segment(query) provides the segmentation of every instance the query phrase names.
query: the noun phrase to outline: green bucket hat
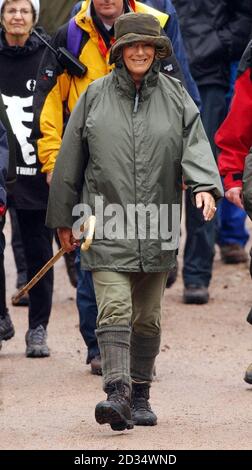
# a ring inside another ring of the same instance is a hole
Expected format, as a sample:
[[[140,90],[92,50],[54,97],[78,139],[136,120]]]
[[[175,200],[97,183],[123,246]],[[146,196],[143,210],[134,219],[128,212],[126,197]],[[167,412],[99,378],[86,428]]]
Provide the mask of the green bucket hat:
[[[110,65],[121,59],[121,51],[123,46],[137,42],[147,42],[155,47],[157,54],[157,58],[162,59],[172,55],[172,46],[170,41],[167,36],[161,36],[160,33],[161,27],[157,18],[151,14],[139,13],[133,13],[131,12],[120,16],[115,22],[114,26],[115,34],[115,43],[112,45],[110,53]]]

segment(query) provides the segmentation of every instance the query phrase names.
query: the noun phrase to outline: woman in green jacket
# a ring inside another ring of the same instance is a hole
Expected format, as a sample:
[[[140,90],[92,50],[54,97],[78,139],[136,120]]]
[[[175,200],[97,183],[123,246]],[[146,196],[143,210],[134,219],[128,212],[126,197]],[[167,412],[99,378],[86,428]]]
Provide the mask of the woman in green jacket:
[[[161,302],[168,272],[175,266],[179,238],[182,191],[182,178],[192,191],[192,197],[205,220],[211,220],[215,212],[215,202],[222,194],[222,187],[217,168],[201,123],[198,110],[180,82],[165,76],[159,72],[160,59],[171,54],[171,45],[168,38],[160,35],[160,24],[153,15],[131,13],[120,16],[115,24],[115,42],[111,50],[110,61],[116,65],[111,74],[94,82],[81,97],[72,114],[66,130],[50,188],[47,223],[58,230],[62,246],[68,251],[72,250],[81,236],[81,226],[85,217],[93,213],[97,219],[95,239],[89,251],[82,254],[82,267],[92,271],[98,307],[97,336],[102,359],[103,381],[107,399],[96,406],[95,414],[98,424],[109,423],[113,430],[129,429],[135,425],[156,425],[157,419],[148,402],[154,363],[160,347],[160,328]]]

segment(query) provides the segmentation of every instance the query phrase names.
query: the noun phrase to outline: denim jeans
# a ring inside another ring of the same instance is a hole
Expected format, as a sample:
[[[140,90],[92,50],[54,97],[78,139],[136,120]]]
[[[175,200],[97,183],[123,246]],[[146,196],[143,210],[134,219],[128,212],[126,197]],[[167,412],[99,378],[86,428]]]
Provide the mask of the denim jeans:
[[[77,306],[79,314],[80,331],[88,350],[86,362],[87,364],[90,363],[91,359],[100,354],[96,336],[95,332],[96,328],[96,321],[98,313],[95,294],[93,284],[92,276],[92,272],[82,270],[80,264],[80,252],[78,248],[76,251],[76,261],[75,261],[78,278],[77,291]]]
[[[208,287],[211,279],[213,259],[215,254],[214,249],[216,234],[216,230],[217,226],[216,221],[216,216],[211,222],[205,222],[203,218],[202,211],[198,209],[192,204],[190,190],[186,190],[186,228],[187,234],[184,252],[183,281],[186,287],[189,285],[202,286]]]
[[[245,226],[245,221],[247,216],[246,212],[228,201],[225,197],[220,203],[218,207],[217,215],[218,223],[218,231],[217,242],[220,246],[232,244],[238,244],[244,247],[248,240],[249,234]]]
[[[190,199],[189,191],[187,189],[186,200],[186,225],[187,235],[184,253],[184,259],[183,278],[185,286],[192,285],[208,287],[212,274],[213,261],[215,252],[214,247],[217,239],[220,244],[229,243],[236,243],[245,244],[247,240],[246,230],[244,226],[244,214],[238,214],[239,210],[234,205],[228,206],[227,202],[223,202],[222,208],[211,222],[204,222],[201,211],[195,208]],[[226,94],[226,88],[216,85],[210,86],[200,86],[199,89],[202,101],[202,107],[201,118],[214,155],[216,156],[216,147],[214,141],[214,136],[218,128],[224,119],[227,111]],[[220,228],[220,234],[217,233]]]

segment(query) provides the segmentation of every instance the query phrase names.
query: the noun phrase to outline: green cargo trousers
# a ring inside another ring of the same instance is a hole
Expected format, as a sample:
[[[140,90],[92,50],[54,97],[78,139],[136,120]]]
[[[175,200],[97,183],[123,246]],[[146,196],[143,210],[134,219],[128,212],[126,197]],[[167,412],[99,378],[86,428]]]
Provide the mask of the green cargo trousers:
[[[167,279],[168,273],[164,272],[158,273],[152,273],[138,272],[132,273],[93,271],[93,278],[98,310],[97,327],[101,328],[105,326],[123,326],[130,327],[135,334],[143,336],[155,336],[160,334],[161,307],[161,303]]]

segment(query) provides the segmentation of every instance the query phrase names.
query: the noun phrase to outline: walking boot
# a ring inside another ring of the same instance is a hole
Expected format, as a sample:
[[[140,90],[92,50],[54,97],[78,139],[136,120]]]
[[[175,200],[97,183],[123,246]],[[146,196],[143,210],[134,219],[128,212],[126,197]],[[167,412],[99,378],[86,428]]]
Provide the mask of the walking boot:
[[[231,264],[246,263],[248,259],[248,256],[244,248],[244,247],[237,243],[235,244],[228,244],[220,246],[220,250],[221,258],[222,262],[226,264]]]
[[[46,357],[50,356],[50,352],[46,342],[47,337],[47,333],[45,329],[41,324],[37,328],[33,329],[29,329],[26,333],[25,337],[26,345],[26,357],[33,358],[39,358]]]
[[[188,285],[184,288],[183,297],[183,303],[188,304],[194,304],[199,305],[208,303],[209,299],[208,287],[201,285],[203,286],[192,285]]]
[[[10,339],[14,336],[15,332],[14,327],[9,314],[7,310],[6,313],[5,317],[0,317],[0,343],[4,340],[6,341]]]
[[[107,400],[102,401],[97,404],[95,410],[95,417],[96,421],[100,424],[109,423],[113,431],[121,431],[127,429],[132,429],[133,425],[130,406],[130,390],[129,386],[120,381],[117,382],[111,383],[106,385],[105,390],[107,394]]]
[[[153,426],[157,424],[157,417],[151,408],[149,401],[149,393],[150,385],[147,383],[134,383],[133,381],[132,386],[131,409],[132,413],[132,417],[134,425],[147,426]]]
[[[108,423],[113,430],[121,431],[125,429],[129,429],[133,428],[130,406],[130,394],[131,386],[129,358],[130,327],[119,325],[106,325],[97,329],[96,332],[102,362],[103,384],[103,388],[107,396],[107,400],[98,403],[95,410],[95,415],[96,421],[100,424]]]

